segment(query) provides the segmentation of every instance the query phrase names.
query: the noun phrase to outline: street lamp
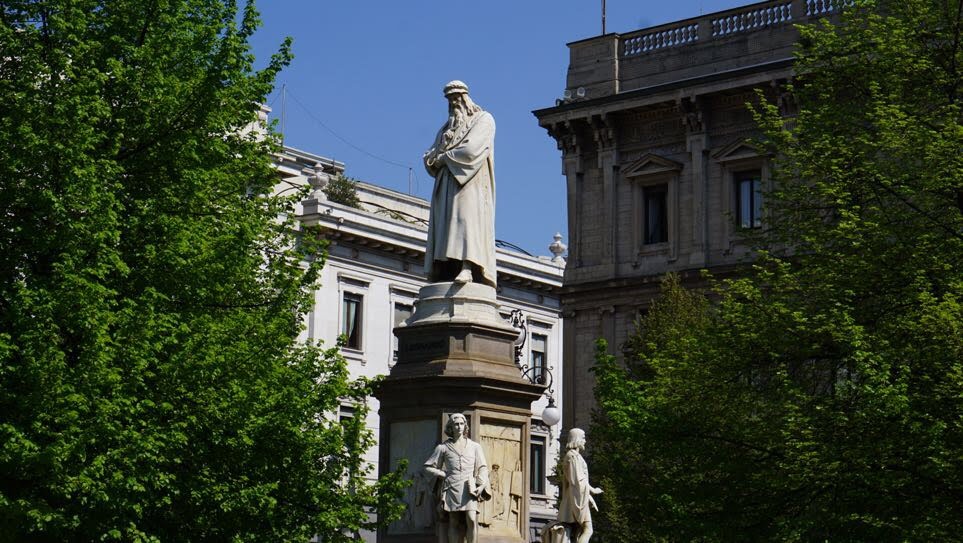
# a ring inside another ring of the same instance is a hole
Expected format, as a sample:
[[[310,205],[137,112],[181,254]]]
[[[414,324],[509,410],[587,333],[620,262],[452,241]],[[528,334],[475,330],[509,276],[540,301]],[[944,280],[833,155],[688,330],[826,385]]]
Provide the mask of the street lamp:
[[[552,373],[553,366],[534,366],[530,367],[522,362],[523,348],[527,339],[527,329],[526,320],[520,309],[514,309],[510,316],[510,324],[520,332],[515,342],[515,361],[521,372],[523,377],[533,383],[546,386],[542,394],[548,399],[548,404],[542,413],[541,420],[550,427],[554,426],[561,420],[561,412],[555,404],[554,393],[554,377]]]
[[[548,395],[549,405],[543,410],[541,418],[543,422],[550,427],[555,425],[561,420],[561,412],[555,404],[553,395]]]

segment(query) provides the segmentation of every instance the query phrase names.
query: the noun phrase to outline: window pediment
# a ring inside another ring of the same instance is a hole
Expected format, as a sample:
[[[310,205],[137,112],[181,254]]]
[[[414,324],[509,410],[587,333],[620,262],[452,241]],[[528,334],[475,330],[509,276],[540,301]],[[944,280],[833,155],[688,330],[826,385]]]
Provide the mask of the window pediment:
[[[712,155],[715,160],[722,163],[751,159],[757,159],[766,155],[760,148],[755,145],[744,140],[740,140],[726,146],[716,152]]]
[[[653,176],[658,176],[668,174],[675,174],[682,170],[683,164],[651,153],[647,153],[623,169],[622,172],[622,177],[635,179]]]

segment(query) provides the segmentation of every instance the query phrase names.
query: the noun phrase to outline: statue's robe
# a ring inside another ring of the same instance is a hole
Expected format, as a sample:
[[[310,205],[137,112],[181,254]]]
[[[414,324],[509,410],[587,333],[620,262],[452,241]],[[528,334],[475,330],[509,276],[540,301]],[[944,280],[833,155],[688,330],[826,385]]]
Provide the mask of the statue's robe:
[[[494,223],[495,183],[494,174],[494,143],[495,125],[493,117],[488,112],[480,111],[471,117],[446,146],[443,141],[447,124],[438,132],[432,149],[445,149],[432,168],[426,165],[427,172],[436,179],[432,195],[425,263],[429,281],[436,282],[443,279],[436,275],[436,261],[458,260],[473,263],[481,273],[484,283],[494,287],[496,282]]]
[[[574,449],[569,449],[564,458],[560,494],[561,498],[558,513],[558,521],[565,523],[573,523],[580,524],[586,522],[591,522],[590,497],[591,487],[589,483],[587,464],[579,452]]]

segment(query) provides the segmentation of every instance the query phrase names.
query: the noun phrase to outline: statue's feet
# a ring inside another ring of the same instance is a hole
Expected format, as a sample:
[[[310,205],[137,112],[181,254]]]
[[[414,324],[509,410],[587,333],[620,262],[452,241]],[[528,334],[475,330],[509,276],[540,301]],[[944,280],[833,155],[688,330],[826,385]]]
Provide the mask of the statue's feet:
[[[454,281],[456,283],[463,284],[472,282],[472,273],[470,267],[464,267],[460,272],[455,278]]]

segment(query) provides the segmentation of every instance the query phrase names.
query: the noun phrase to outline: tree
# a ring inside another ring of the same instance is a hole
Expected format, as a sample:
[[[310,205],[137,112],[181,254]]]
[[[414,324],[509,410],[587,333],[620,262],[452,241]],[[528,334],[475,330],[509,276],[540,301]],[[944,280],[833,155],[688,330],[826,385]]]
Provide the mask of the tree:
[[[329,200],[354,208],[361,209],[361,202],[357,194],[358,181],[343,174],[338,174],[325,186],[323,190]]]
[[[110,1],[5,1],[0,8],[0,146],[0,337],[0,541],[210,541],[303,541],[318,533],[327,541],[346,540],[378,510],[381,523],[397,515],[398,475],[369,484],[362,452],[372,444],[362,416],[340,423],[328,416],[344,398],[358,403],[361,416],[371,383],[350,380],[337,350],[296,343],[324,255],[318,237],[278,218],[292,215],[292,200],[270,196],[277,177],[269,158],[277,148],[273,137],[250,129],[277,73],[290,59],[288,41],[261,71],[254,70],[248,40],[259,23],[254,6],[208,0]]]
[[[755,262],[744,278],[713,283],[710,293],[685,292],[670,279],[663,298],[641,322],[624,367],[600,351],[598,373],[599,414],[593,436],[599,473],[623,503],[600,530],[618,539],[620,526],[643,526],[650,540],[949,541],[962,539],[955,527],[963,516],[963,276],[963,132],[960,97],[963,60],[963,16],[959,1],[910,0],[898,2],[857,2],[835,23],[803,28],[792,91],[799,113],[787,122],[774,105],[763,102],[756,111],[765,140],[775,155],[775,186],[767,196],[770,220]]]

